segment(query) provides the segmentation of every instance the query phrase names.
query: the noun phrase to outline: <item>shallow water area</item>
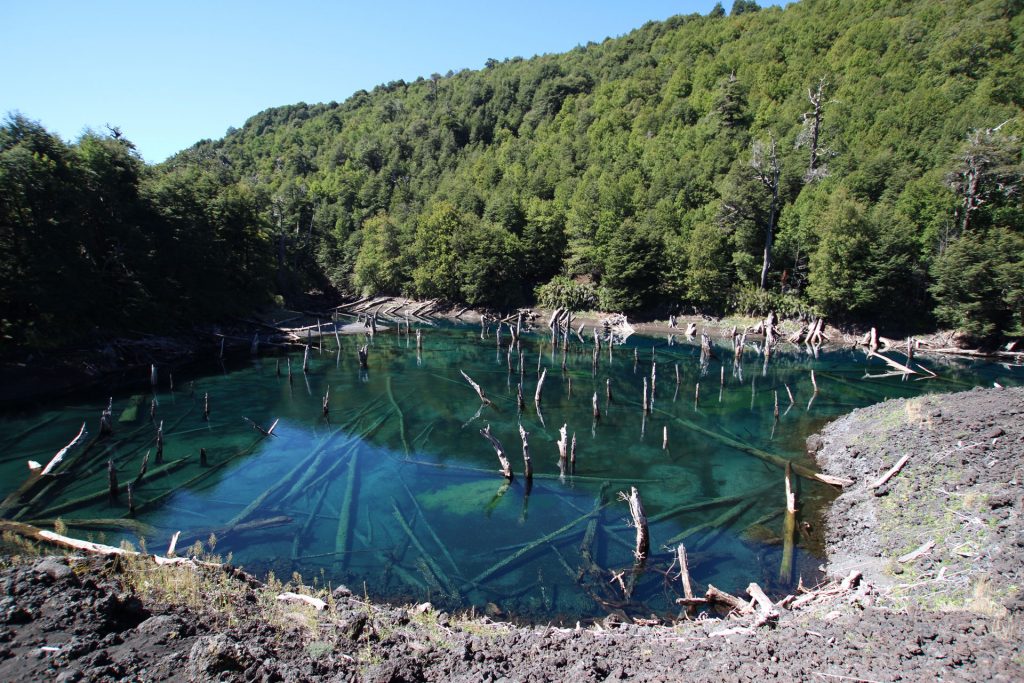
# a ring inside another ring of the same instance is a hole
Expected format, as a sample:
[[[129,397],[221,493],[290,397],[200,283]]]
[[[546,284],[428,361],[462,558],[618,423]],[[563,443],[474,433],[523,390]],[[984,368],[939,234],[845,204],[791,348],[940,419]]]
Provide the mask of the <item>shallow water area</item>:
[[[699,344],[681,337],[632,337],[623,345],[595,347],[574,338],[566,353],[545,334],[525,334],[519,348],[509,348],[510,333],[463,326],[423,326],[419,349],[413,334],[383,329],[373,338],[328,336],[310,351],[309,372],[302,373],[303,353],[230,357],[202,372],[176,373],[172,392],[166,370],[159,370],[156,390],[122,392],[112,396],[113,435],[100,437],[99,418],[109,396],[54,403],[2,416],[0,472],[7,516],[51,529],[59,516],[71,535],[116,545],[125,540],[161,554],[177,530],[179,555],[196,550],[195,544],[258,574],[333,586],[343,583],[376,599],[404,602],[428,600],[445,609],[476,609],[501,618],[574,623],[619,609],[641,616],[678,614],[674,600],[682,594],[675,560],[677,543],[685,542],[692,579],[700,592],[709,584],[739,594],[753,580],[770,592],[783,592],[798,580],[814,584],[822,558],[821,511],[836,494],[832,487],[795,477],[798,511],[792,574],[780,577],[785,498],[783,461],[815,468],[804,452],[804,439],[831,418],[886,398],[980,386],[1024,384],[1022,367],[926,357],[922,360],[939,378],[865,377],[886,374],[886,365],[852,349],[821,352],[818,358],[784,343],[766,360],[750,345],[738,364],[724,345],[702,363]],[[634,573],[634,530],[628,526],[629,507],[616,496],[636,486],[650,523],[651,551],[641,570]],[[12,495],[28,478],[27,459],[45,464],[86,422],[89,434],[53,471],[20,496]],[[515,479],[504,481],[493,448],[479,433],[488,423],[513,464]],[[576,467],[560,472],[558,441],[561,426],[576,443]],[[528,432],[534,481],[525,482],[519,424]],[[479,384],[492,404],[484,406],[459,370]],[[109,495],[108,464],[112,461],[118,480],[118,498]],[[649,415],[642,406],[644,380],[655,388]],[[533,401],[540,372],[546,370],[539,412]],[[360,368],[356,349],[368,343],[368,367]],[[156,461],[157,427],[162,424],[162,464]],[[126,484],[133,482],[134,515],[129,513]],[[520,383],[526,407],[516,405]],[[592,415],[595,394],[601,418]],[[148,452],[146,474],[138,475]]]

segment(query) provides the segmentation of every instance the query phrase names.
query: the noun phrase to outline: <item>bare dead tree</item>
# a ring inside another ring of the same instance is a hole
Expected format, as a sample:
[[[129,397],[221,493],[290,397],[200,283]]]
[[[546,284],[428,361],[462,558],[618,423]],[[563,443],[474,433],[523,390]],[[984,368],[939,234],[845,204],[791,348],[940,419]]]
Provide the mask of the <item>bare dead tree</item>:
[[[804,177],[805,184],[828,176],[827,167],[823,161],[833,154],[830,149],[822,144],[822,136],[824,113],[825,107],[833,101],[826,99],[826,92],[829,82],[822,77],[814,89],[808,87],[807,94],[812,109],[802,115],[803,125],[796,141],[796,148],[809,147],[809,157],[808,168]]]
[[[968,135],[965,143],[957,157],[955,168],[946,177],[947,184],[960,198],[956,218],[960,232],[952,237],[964,234],[970,229],[973,213],[997,195],[1002,195],[1007,198],[1013,197],[1019,192],[1024,169],[1020,161],[1018,139],[1000,132],[1005,122],[993,128],[972,130]]]
[[[760,280],[760,289],[766,289],[768,272],[771,266],[775,226],[779,212],[780,168],[777,152],[777,147],[774,135],[770,134],[768,144],[756,140],[752,146],[750,165],[754,172],[756,178],[770,196],[770,204],[765,227],[765,242]]]

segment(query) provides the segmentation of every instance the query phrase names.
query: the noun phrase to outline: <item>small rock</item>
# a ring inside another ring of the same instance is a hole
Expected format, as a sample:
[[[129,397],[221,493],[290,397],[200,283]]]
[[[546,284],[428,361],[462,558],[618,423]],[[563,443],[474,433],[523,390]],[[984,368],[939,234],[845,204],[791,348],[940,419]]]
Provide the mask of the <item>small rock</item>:
[[[209,680],[217,677],[223,672],[243,672],[247,667],[246,656],[240,645],[221,633],[213,636],[203,636],[198,638],[192,648],[189,657],[189,662],[186,669],[190,680]]]
[[[340,585],[332,591],[332,596],[336,599],[340,599],[350,597],[352,596],[352,591],[344,585]]]
[[[180,635],[183,629],[183,625],[179,619],[171,615],[157,615],[143,621],[136,628],[138,632],[152,634],[165,637],[169,636],[174,637]]]
[[[824,443],[822,438],[818,435],[811,435],[806,440],[806,449],[809,454],[815,454],[823,447]]]
[[[55,679],[56,683],[74,683],[80,680],[83,675],[81,671],[75,668],[62,671]]]
[[[33,568],[34,572],[48,576],[55,581],[74,578],[77,584],[77,579],[74,574],[73,570],[67,565],[49,558],[39,561]]]
[[[993,427],[985,432],[984,438],[994,439],[1004,435],[1005,431],[999,427]]]

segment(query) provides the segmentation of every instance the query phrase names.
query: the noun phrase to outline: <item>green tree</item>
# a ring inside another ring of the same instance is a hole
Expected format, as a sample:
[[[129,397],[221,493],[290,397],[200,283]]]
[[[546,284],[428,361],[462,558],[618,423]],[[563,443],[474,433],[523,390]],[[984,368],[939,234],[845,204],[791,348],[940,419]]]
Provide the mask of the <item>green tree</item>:
[[[376,294],[399,295],[408,277],[408,270],[403,252],[402,237],[399,228],[387,214],[382,213],[364,222],[362,229],[363,237],[354,268],[354,285],[365,296]]]
[[[940,321],[963,331],[979,339],[991,341],[1004,334],[1021,335],[1024,328],[1024,235],[1002,228],[996,228],[987,236],[969,232],[951,243],[933,265],[934,282],[931,290],[937,302],[936,314]]]

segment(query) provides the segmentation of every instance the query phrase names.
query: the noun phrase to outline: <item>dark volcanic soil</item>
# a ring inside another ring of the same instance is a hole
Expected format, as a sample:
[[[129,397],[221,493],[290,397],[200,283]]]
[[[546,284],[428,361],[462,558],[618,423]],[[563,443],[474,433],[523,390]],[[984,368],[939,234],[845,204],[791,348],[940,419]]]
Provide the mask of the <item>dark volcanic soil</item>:
[[[0,573],[0,680],[393,681],[602,681],[607,680],[800,681],[1014,681],[1024,679],[1024,652],[1020,643],[1018,587],[1024,552],[1020,523],[1024,442],[1024,390],[991,390],[886,403],[853,413],[829,426],[814,446],[828,472],[858,480],[839,500],[830,516],[830,571],[838,577],[858,568],[867,579],[851,590],[822,594],[795,611],[782,608],[778,624],[754,627],[754,617],[684,620],[675,625],[641,626],[610,618],[600,625],[576,629],[522,628],[478,618],[440,614],[425,606],[404,608],[372,605],[338,588],[323,610],[275,599],[287,587],[263,585],[231,569],[156,568],[148,559],[36,559],[14,564]],[[903,470],[876,491],[869,485],[906,452],[911,456]],[[931,541],[929,551],[901,562],[897,559]]]

